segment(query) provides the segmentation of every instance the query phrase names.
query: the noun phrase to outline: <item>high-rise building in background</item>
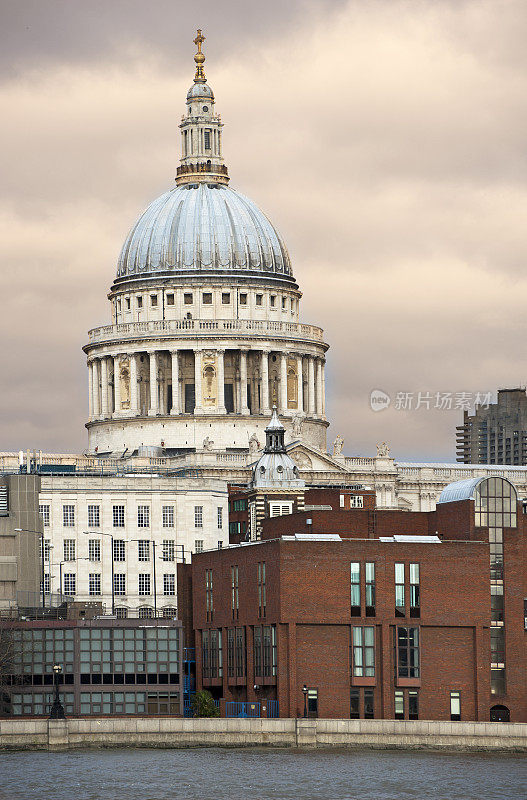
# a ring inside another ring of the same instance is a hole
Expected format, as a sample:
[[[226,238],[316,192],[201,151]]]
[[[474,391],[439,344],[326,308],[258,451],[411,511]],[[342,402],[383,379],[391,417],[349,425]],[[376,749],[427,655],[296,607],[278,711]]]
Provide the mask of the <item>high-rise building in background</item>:
[[[523,466],[527,465],[527,396],[525,388],[498,389],[497,403],[486,406],[477,406],[473,415],[465,411],[463,424],[456,428],[457,461],[469,464],[489,464]]]

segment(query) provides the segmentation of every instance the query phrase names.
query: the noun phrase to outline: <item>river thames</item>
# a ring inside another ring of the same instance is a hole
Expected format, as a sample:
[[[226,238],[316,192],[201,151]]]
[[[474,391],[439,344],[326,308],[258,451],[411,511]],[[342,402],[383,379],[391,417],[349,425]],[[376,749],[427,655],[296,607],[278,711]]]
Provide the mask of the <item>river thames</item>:
[[[235,749],[204,748],[180,750],[126,749],[69,751],[65,753],[31,752],[9,752],[0,754],[0,800],[160,800],[303,800],[511,800],[527,798],[527,758],[523,755],[485,754],[452,754],[397,751],[297,751],[270,749]]]

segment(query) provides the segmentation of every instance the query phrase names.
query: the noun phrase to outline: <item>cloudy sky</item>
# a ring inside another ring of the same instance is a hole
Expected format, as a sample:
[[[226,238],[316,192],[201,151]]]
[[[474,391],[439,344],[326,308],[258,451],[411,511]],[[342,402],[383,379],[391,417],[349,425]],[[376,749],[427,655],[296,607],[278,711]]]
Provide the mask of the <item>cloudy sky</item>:
[[[198,4],[176,0],[1,0],[0,95],[0,254],[3,278],[0,450],[30,447],[60,452],[79,451],[86,447],[87,373],[83,346],[87,330],[109,320],[108,292],[122,240],[141,209],[172,184],[179,153],[178,123],[192,78],[195,28],[205,29],[206,72],[224,122],[224,153],[233,185],[260,204],[286,239],[302,291],[304,321],[323,326],[330,346],[327,369],[329,441],[342,434],[346,454],[372,454],[378,441],[387,441],[398,460],[455,460],[455,427],[462,419],[461,402],[482,393],[527,382],[525,347],[527,175],[527,4],[522,0],[207,0]],[[389,394],[390,408],[376,412],[369,408],[372,389]],[[450,409],[435,409],[437,394]]]

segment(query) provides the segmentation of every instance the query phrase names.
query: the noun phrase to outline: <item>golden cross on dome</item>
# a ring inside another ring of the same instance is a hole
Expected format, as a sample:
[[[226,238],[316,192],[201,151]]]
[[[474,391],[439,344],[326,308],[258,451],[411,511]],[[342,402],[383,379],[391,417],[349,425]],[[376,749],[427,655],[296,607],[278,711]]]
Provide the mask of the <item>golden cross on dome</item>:
[[[198,49],[198,53],[201,53],[201,46],[206,37],[203,36],[202,33],[201,29],[197,29],[197,36],[194,40],[194,43],[197,45]]]
[[[203,66],[205,60],[205,56],[202,52],[201,47],[205,39],[202,33],[201,29],[197,29],[197,36],[194,40],[194,42],[197,46],[198,50],[194,58],[196,65],[196,72],[194,80],[196,82],[205,82],[206,78],[204,73]]]

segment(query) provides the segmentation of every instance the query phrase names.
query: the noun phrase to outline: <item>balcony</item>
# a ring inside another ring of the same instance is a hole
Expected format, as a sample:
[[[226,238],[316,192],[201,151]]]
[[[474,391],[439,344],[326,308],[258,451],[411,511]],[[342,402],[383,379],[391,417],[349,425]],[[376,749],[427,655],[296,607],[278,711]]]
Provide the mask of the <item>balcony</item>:
[[[281,339],[301,341],[309,343],[324,344],[322,329],[316,326],[301,323],[263,320],[182,319],[184,320],[166,320],[124,323],[99,327],[88,331],[88,345],[143,339],[193,339],[205,337],[215,338],[244,338]]]

